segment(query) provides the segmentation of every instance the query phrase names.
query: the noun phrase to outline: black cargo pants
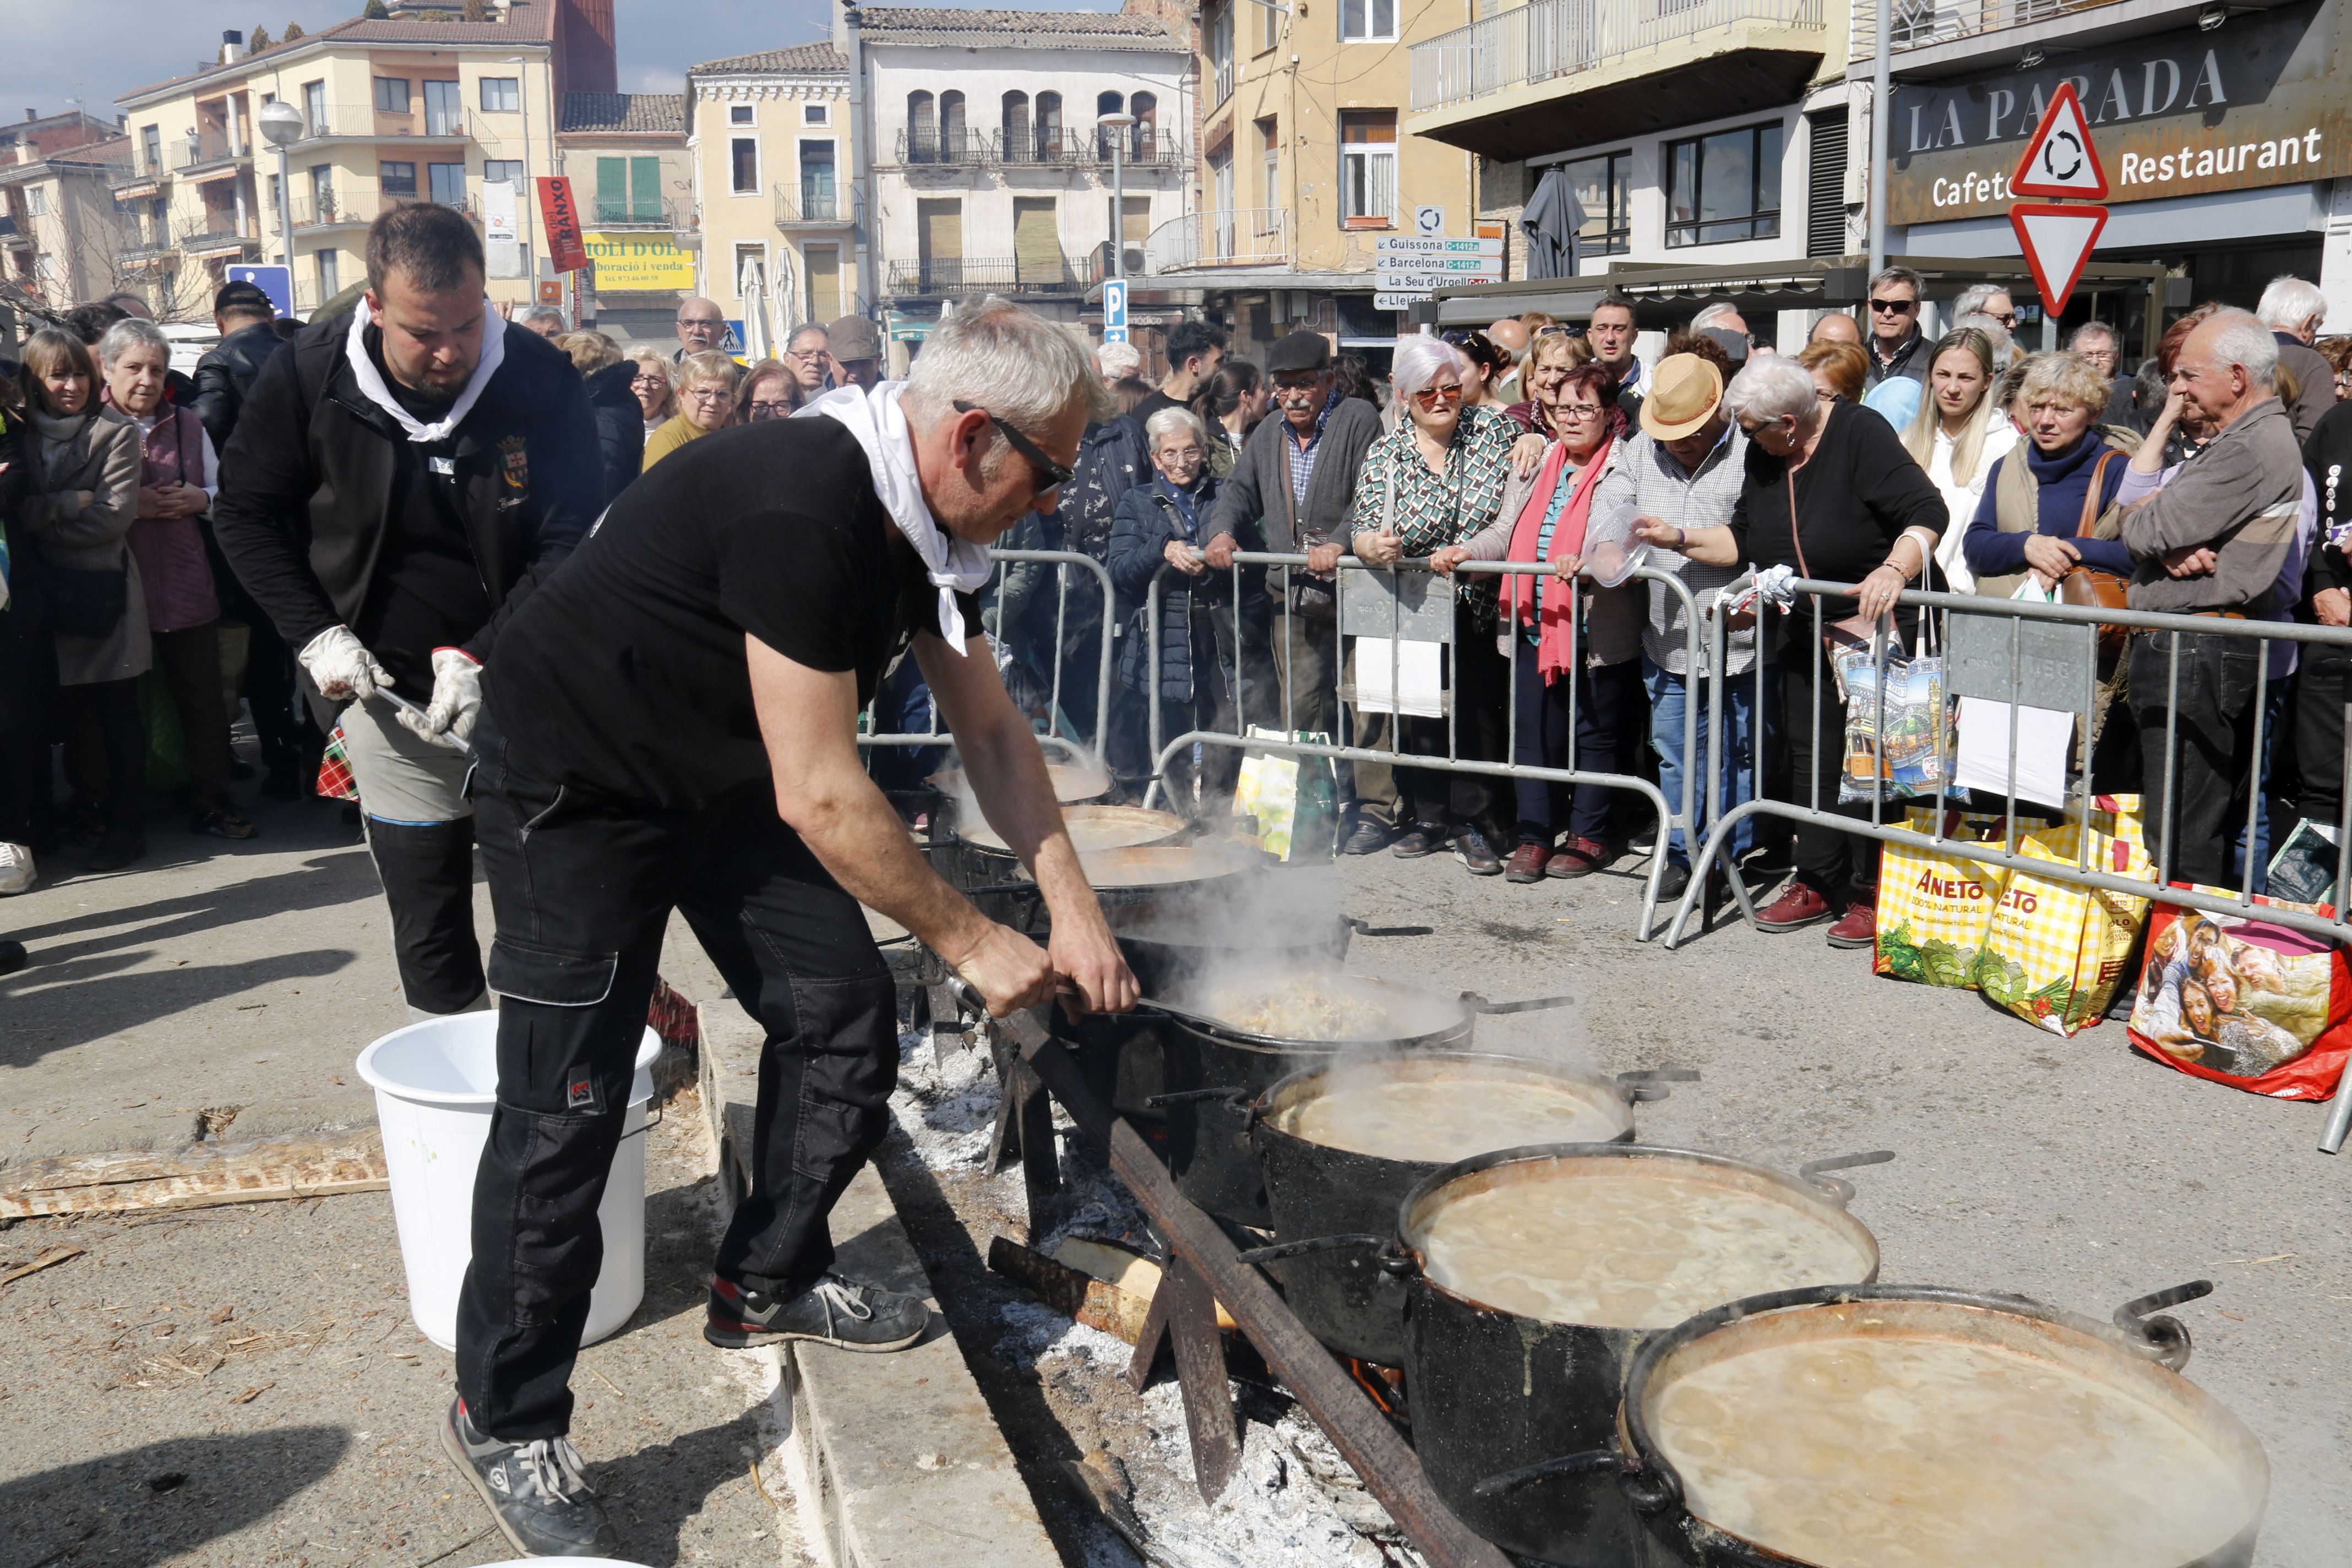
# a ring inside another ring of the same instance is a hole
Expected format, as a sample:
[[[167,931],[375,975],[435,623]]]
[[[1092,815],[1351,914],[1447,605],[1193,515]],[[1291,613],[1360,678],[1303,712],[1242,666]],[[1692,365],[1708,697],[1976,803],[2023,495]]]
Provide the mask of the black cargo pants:
[[[740,1002],[766,1029],[750,1162],[753,1184],[719,1247],[717,1272],[758,1290],[793,1293],[814,1283],[834,1261],[826,1215],[885,1132],[898,1061],[894,986],[858,907],[779,817],[765,785],[703,813],[668,812],[588,799],[536,780],[486,710],[476,730],[470,793],[497,921],[488,979],[499,996],[499,1098],[476,1184],[471,1261],[458,1307],[457,1379],[473,1420],[487,1434],[516,1443],[565,1433],[572,1402],[567,1387],[603,1256],[596,1211],[618,1140],[669,911],[680,910]]]

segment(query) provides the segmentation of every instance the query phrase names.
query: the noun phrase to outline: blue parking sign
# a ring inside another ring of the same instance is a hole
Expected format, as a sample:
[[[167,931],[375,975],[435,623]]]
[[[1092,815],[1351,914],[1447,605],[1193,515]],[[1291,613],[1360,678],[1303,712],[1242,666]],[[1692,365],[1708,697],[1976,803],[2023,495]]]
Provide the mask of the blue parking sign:
[[[1105,341],[1126,341],[1128,325],[1128,282],[1122,279],[1105,279],[1102,285],[1103,325]]]
[[[294,314],[290,268],[283,265],[259,265],[236,264],[226,268],[226,281],[249,281],[260,289],[270,300],[278,315],[283,317]]]

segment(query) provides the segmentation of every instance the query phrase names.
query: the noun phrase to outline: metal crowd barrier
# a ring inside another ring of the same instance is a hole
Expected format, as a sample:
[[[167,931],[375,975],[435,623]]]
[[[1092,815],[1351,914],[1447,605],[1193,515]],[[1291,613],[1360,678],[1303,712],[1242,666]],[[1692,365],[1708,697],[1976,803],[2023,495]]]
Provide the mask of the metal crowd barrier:
[[[1959,843],[1945,834],[1955,725],[1948,715],[1955,693],[1948,674],[1944,714],[1936,726],[1937,785],[1934,793],[1889,800],[1885,765],[1886,680],[1875,682],[1878,757],[1867,820],[1824,808],[1820,767],[1802,784],[1804,802],[1766,798],[1763,772],[1769,712],[1765,641],[1759,626],[1749,799],[1727,811],[1721,810],[1719,772],[1709,768],[1709,833],[1667,933],[1668,949],[1678,948],[1707,880],[1696,869],[1720,864],[1743,916],[1754,920],[1756,908],[1727,852],[1730,837],[1745,818],[1767,816],[1932,852],[1948,853],[2054,880],[2218,913],[2248,914],[2352,949],[2352,916],[2345,907],[2352,860],[2340,851],[2329,916],[2254,903],[2257,831],[2265,805],[2262,772],[2272,642],[2352,647],[2352,629],[2303,624],[2042,604],[1969,595],[1905,590],[1897,602],[1937,618],[1939,647],[1949,651],[1953,614],[2003,619],[2007,624],[2007,679],[1992,700],[2008,702],[2011,721],[2001,845]],[[2166,634],[2168,698],[2162,798],[2167,817],[2176,818],[2181,638],[2183,635],[2251,641],[2257,649],[2251,751],[2253,759],[2240,885],[2234,896],[2170,887],[2176,837],[2168,820],[2154,831],[2154,880],[2130,879],[2094,868],[2089,859],[2090,780],[2076,778],[2068,803],[2084,833],[2074,865],[2018,854],[2018,709],[2063,706],[2086,719],[2096,708],[2098,629],[2105,625]],[[1780,660],[1801,640],[1813,674],[1812,735],[1816,757],[1824,740],[1843,749],[1843,734],[1824,735],[1823,599],[1853,596],[1856,584],[1801,578],[1790,584],[1805,604],[1785,619]],[[1712,596],[1706,605],[1711,731],[1717,746],[1727,743],[1722,699],[1727,644],[1725,607],[1751,580],[1745,575]],[[2335,1154],[2352,1131],[2352,1066],[2348,1066],[2319,1148]],[[1887,807],[1933,803],[1933,819],[1926,835],[1887,820]],[[2352,844],[2352,747],[2347,750],[2336,845]],[[2054,689],[2078,662],[2083,680],[2080,708]],[[2032,633],[2034,626],[2080,628],[2080,642],[2059,632]],[[1783,612],[1759,603],[1759,620]],[[2346,703],[2347,734],[2352,734],[2352,702]]]
[[[1040,739],[1086,761],[1099,758],[1110,706],[1117,617],[1109,574],[1104,565],[1082,552],[992,549],[989,555],[998,566],[993,584],[1001,608],[1010,564],[1032,563],[1055,566],[1055,610],[1048,680],[1048,731]],[[1080,568],[1096,577],[1101,593],[1102,610],[1092,735],[1066,735],[1061,732],[1068,634],[1070,568]],[[928,703],[927,728],[919,731],[885,731],[878,730],[879,690],[861,716],[859,746],[919,747],[952,743],[952,735],[941,728],[936,699]],[[1025,650],[1000,619],[999,631],[990,641],[1001,659],[1019,658]]]
[[[1419,556],[1383,569],[1346,554],[1331,581],[1335,598],[1332,691],[1343,732],[1335,744],[1248,735],[1253,721],[1284,737],[1294,731],[1286,716],[1319,704],[1295,688],[1290,639],[1255,648],[1268,669],[1282,662],[1276,687],[1261,707],[1254,701],[1249,658],[1234,673],[1234,730],[1192,729],[1172,737],[1163,733],[1160,676],[1163,593],[1175,568],[1163,564],[1153,577],[1146,598],[1149,730],[1153,781],[1148,800],[1164,793],[1170,763],[1196,744],[1451,773],[1609,787],[1642,795],[1658,815],[1656,847],[1637,918],[1635,938],[1646,942],[1654,932],[1657,897],[1664,875],[1669,831],[1678,828],[1692,839],[1699,730],[1696,705],[1685,704],[1682,799],[1670,803],[1654,782],[1630,774],[1591,771],[1577,766],[1577,694],[1570,685],[1566,765],[1558,768],[1517,763],[1516,682],[1523,638],[1508,637],[1504,761],[1463,758],[1455,704],[1445,700],[1446,748],[1440,757],[1347,743],[1351,733],[1370,718],[1390,719],[1391,738],[1401,700],[1402,645],[1406,640],[1436,641],[1446,648],[1446,668],[1457,672],[1453,593],[1412,592],[1444,584]],[[1230,602],[1213,610],[1234,618],[1234,647],[1248,654],[1240,610],[1246,591],[1244,568],[1268,568],[1270,584],[1281,590],[1267,604],[1289,604],[1292,571],[1306,574],[1305,554],[1236,552],[1229,570]],[[1391,658],[1388,706],[1370,710],[1347,698],[1347,637],[1384,637]],[[1678,574],[1643,566],[1626,582],[1662,583],[1683,603],[1687,670],[1701,668],[1703,619],[1698,605]],[[1349,616],[1346,575],[1353,572],[1381,582],[1387,615]],[[1549,567],[1534,563],[1464,562],[1456,574],[1549,576]],[[1581,576],[1571,584],[1580,625],[1592,585]],[[1409,613],[1424,636],[1407,639]]]

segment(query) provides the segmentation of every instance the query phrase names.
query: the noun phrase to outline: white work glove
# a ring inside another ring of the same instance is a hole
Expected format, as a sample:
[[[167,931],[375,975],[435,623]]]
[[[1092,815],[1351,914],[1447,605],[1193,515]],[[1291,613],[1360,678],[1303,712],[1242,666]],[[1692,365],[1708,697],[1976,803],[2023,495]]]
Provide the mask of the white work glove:
[[[369,652],[347,626],[336,625],[317,635],[298,652],[298,659],[323,698],[334,702],[373,700],[380,689],[392,687],[394,679]]]
[[[461,750],[469,738],[481,705],[481,666],[473,657],[452,646],[435,648],[431,660],[435,679],[430,703],[421,711],[404,708],[399,713],[399,721],[421,738],[446,745],[454,742]]]

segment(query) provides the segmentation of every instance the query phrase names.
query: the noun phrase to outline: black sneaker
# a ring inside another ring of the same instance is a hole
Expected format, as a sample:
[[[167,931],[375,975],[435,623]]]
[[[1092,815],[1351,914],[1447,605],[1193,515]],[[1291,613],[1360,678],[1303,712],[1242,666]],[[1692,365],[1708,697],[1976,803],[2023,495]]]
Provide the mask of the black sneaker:
[[[1454,851],[1455,858],[1463,863],[1472,876],[1497,876],[1504,868],[1502,861],[1485,837],[1475,827],[1465,827],[1454,838]]]
[[[795,1340],[814,1342],[854,1352],[888,1352],[907,1347],[921,1338],[929,1325],[929,1310],[925,1301],[828,1274],[809,1289],[788,1298],[744,1288],[721,1277],[713,1276],[704,1336],[709,1343],[721,1348],[744,1348]]]
[[[1679,900],[1687,889],[1691,878],[1691,868],[1681,861],[1669,860],[1664,869],[1660,884],[1659,900],[1662,904]]]
[[[1429,857],[1446,847],[1452,835],[1444,826],[1434,824],[1420,824],[1390,845],[1390,852],[1394,858],[1410,859]]]
[[[461,1399],[453,1401],[441,1428],[442,1447],[487,1504],[499,1531],[518,1552],[535,1557],[610,1557],[620,1550],[619,1539],[581,1474],[581,1458],[567,1438],[556,1437],[510,1445],[481,1433],[472,1424]]]

